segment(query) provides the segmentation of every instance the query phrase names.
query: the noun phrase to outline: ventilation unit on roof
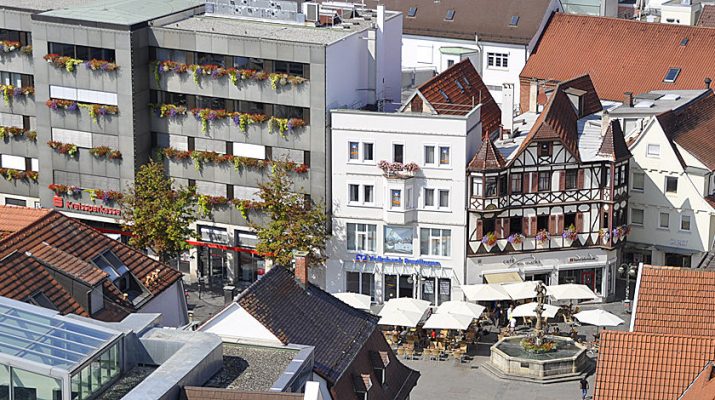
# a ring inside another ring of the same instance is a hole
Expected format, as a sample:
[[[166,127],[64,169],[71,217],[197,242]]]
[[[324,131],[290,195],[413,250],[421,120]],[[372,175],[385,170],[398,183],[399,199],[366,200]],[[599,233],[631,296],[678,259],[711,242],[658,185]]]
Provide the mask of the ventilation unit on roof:
[[[279,20],[281,22],[301,24],[305,22],[305,17],[300,7],[298,1],[283,0],[206,0],[206,14],[225,17]]]
[[[663,82],[670,83],[674,83],[679,75],[679,74],[681,70],[680,68],[670,68],[667,73],[663,81]]]

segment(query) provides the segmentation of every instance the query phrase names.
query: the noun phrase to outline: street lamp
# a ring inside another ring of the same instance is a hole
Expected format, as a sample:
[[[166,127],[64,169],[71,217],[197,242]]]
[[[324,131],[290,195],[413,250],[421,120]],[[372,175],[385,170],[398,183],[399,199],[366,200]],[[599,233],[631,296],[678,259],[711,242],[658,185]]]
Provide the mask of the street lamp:
[[[627,313],[630,313],[630,278],[636,278],[638,271],[638,267],[639,266],[625,263],[618,267],[618,272],[621,276],[625,275],[626,279],[625,297],[624,304]]]

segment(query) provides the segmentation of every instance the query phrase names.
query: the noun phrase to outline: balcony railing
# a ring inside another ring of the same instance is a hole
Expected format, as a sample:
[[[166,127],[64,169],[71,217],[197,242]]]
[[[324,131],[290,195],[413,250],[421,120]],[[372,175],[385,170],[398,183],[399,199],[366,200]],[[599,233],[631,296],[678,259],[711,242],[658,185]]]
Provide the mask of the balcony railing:
[[[567,249],[571,248],[596,247],[604,247],[611,248],[625,241],[627,236],[630,232],[630,227],[626,226],[622,226],[609,232],[604,229],[598,232],[582,233],[577,233],[571,237],[565,237],[565,235],[558,235],[536,236],[526,237],[519,234],[513,234],[506,238],[489,237],[489,235],[476,240],[471,240],[473,250],[477,254],[501,254],[515,252]]]

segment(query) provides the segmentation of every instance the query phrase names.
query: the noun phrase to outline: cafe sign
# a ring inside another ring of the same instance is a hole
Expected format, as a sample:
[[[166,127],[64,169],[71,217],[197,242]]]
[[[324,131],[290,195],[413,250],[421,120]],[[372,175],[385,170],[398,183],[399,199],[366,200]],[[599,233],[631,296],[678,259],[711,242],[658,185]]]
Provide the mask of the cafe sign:
[[[63,208],[69,210],[86,212],[92,214],[116,216],[120,216],[122,210],[115,208],[105,207],[104,205],[84,204],[72,201],[67,201],[61,197],[57,196],[53,196],[53,206],[56,208]]]
[[[362,254],[355,254],[355,262],[373,262],[388,263],[408,265],[429,266],[437,267],[441,267],[441,263],[437,261],[431,261],[419,259],[414,259],[403,257],[391,257],[374,255]]]

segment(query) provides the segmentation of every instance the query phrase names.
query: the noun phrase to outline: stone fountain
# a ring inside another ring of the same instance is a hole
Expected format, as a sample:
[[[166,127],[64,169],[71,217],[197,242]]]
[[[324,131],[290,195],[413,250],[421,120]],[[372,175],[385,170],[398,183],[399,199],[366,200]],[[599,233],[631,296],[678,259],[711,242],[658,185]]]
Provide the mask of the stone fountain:
[[[532,334],[507,337],[500,340],[491,347],[490,363],[485,364],[485,368],[499,377],[546,383],[573,380],[577,380],[590,371],[593,365],[586,353],[586,348],[569,338],[545,335],[544,328],[543,306],[546,296],[546,287],[541,283],[535,288],[537,301],[536,313],[536,323]]]

